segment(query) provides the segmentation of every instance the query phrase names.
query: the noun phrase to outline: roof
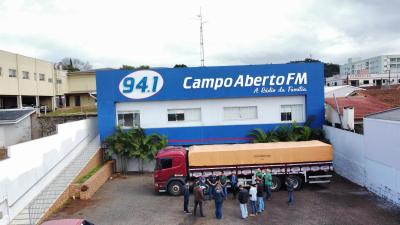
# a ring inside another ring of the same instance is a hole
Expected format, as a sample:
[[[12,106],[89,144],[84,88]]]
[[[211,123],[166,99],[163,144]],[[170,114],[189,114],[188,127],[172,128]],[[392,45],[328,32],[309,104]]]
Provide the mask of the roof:
[[[89,70],[81,71],[68,72],[68,75],[72,75],[85,74],[94,74],[98,71],[111,70],[115,70],[114,68],[110,68],[106,67],[108,68],[103,68],[93,69]]]
[[[381,101],[392,106],[392,108],[400,106],[400,85],[391,85],[390,90],[388,86],[374,87],[366,88],[365,90],[361,90],[357,91],[357,95],[366,96],[371,96]]]
[[[339,111],[340,115],[343,115],[343,108],[351,106],[354,107],[354,118],[357,119],[361,119],[365,116],[369,114],[380,112],[392,108],[390,105],[383,102],[373,97],[369,96],[350,96],[348,97],[342,97],[336,98],[340,112]],[[325,103],[329,105],[333,108],[336,109],[336,104],[334,98],[326,98]]]
[[[361,90],[365,90],[362,88],[356,87],[349,85],[344,85],[342,86],[325,86],[324,88],[325,98],[331,98],[333,97],[333,93],[336,97],[346,97],[350,95],[351,95],[357,91]]]
[[[366,116],[366,118],[379,119],[383,120],[400,121],[400,107],[399,107],[397,108],[396,108],[388,110],[382,112],[369,115]]]
[[[35,111],[32,109],[3,109],[1,110],[0,111],[0,124],[14,124],[19,122],[23,119],[32,114]]]

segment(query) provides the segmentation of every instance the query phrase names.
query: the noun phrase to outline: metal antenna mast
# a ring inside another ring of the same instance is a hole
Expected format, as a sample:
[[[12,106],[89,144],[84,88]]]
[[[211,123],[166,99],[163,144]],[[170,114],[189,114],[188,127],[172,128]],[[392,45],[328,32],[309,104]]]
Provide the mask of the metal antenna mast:
[[[200,22],[200,56],[201,66],[204,66],[204,50],[203,33],[203,23],[204,25],[201,9],[200,7],[200,14],[198,15]]]

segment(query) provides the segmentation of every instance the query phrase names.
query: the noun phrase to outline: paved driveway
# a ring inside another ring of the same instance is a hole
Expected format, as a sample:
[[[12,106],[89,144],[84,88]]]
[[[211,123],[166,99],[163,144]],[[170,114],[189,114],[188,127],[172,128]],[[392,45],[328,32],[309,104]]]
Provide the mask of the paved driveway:
[[[286,203],[286,192],[282,191],[273,193],[273,200],[266,202],[266,210],[262,215],[244,220],[240,219],[238,202],[232,199],[232,195],[223,205],[224,216],[221,221],[214,219],[214,205],[212,201],[207,201],[204,206],[206,218],[202,218],[184,214],[182,206],[183,197],[173,197],[162,194],[154,194],[152,187],[152,175],[134,175],[123,178],[117,178],[109,181],[97,192],[92,200],[86,201],[75,200],[70,202],[62,211],[56,214],[53,218],[86,218],[98,225],[124,225],[147,224],[158,224],[162,225],[171,224],[278,224],[282,225],[301,224],[307,225],[334,224],[340,225],[349,224],[361,225],[374,224],[400,224],[400,208],[395,207],[361,188],[340,177],[336,177],[332,184],[327,187],[309,185],[295,193],[296,204],[290,207]],[[191,195],[190,203],[192,208],[193,200]]]

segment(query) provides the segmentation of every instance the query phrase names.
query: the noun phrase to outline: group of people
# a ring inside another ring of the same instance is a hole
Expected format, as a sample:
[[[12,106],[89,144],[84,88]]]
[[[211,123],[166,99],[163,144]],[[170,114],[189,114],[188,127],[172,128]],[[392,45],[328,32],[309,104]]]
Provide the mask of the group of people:
[[[264,201],[264,193],[266,193],[266,200],[271,200],[272,196],[271,188],[272,184],[272,176],[269,170],[262,171],[260,168],[254,173],[251,186],[249,191],[241,184],[239,184],[237,175],[233,172],[230,179],[223,172],[219,177],[214,174],[210,175],[207,179],[202,176],[198,178],[193,189],[194,201],[194,210],[193,215],[196,216],[197,212],[197,208],[199,208],[200,216],[204,218],[203,209],[203,202],[205,199],[205,190],[207,185],[208,187],[209,200],[214,199],[215,205],[215,215],[217,219],[222,219],[222,208],[224,200],[226,200],[228,196],[227,189],[228,181],[229,179],[230,184],[234,199],[238,198],[241,214],[241,218],[245,219],[249,216],[255,216],[260,214],[265,210]],[[288,192],[288,204],[292,204],[294,200],[293,192],[294,190],[294,185],[293,180],[288,176],[285,182]],[[190,193],[189,190],[189,183],[187,182],[183,188],[184,202],[184,213],[191,213],[188,206]],[[247,205],[250,200],[251,213],[249,214],[247,209]]]

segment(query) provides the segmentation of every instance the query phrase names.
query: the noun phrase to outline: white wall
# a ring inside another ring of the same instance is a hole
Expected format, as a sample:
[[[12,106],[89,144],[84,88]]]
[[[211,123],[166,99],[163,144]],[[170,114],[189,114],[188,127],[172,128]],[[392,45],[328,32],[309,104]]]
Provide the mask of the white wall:
[[[19,122],[15,124],[8,124],[0,125],[0,147],[5,147],[23,142],[31,140],[31,116],[28,116]]]
[[[400,137],[400,121],[391,121],[368,118],[364,118],[364,128],[366,159],[366,187],[379,195],[391,199],[400,205],[400,147],[399,143]]]
[[[358,184],[364,187],[365,181],[365,156],[364,139],[363,135],[335,128],[334,127],[324,126],[324,130],[326,134],[326,138],[328,138],[332,144],[334,149],[334,159],[333,161],[335,172],[345,177],[353,182]]]
[[[400,122],[374,119],[368,118],[364,118],[364,135],[362,135],[339,129],[327,126],[323,126],[326,136],[331,142],[334,148],[334,168],[337,173],[345,177],[353,182],[365,187],[376,194],[400,205],[400,148],[398,142],[400,139]]]
[[[41,192],[78,154],[98,133],[97,126],[97,118],[83,120],[57,125],[58,130],[57,134],[8,147],[9,158],[0,162],[0,199],[4,198],[8,200],[9,216],[11,220]],[[7,223],[0,219],[0,225]]]
[[[246,124],[275,123],[281,123],[281,105],[294,104],[303,104],[305,109],[305,100],[304,96],[283,96],[285,97],[246,98],[224,99],[187,100],[181,101],[128,102],[118,103],[116,105],[116,111],[140,111],[140,127],[145,128],[182,127],[189,126],[205,126],[228,125]],[[237,106],[257,106],[257,111],[258,118],[251,120],[244,120],[224,121],[223,114],[224,116],[223,107],[234,107]],[[193,122],[168,122],[167,117],[167,113],[168,109],[184,109],[187,108],[201,108],[201,121]],[[304,113],[304,120],[295,122],[305,122],[305,111]]]

